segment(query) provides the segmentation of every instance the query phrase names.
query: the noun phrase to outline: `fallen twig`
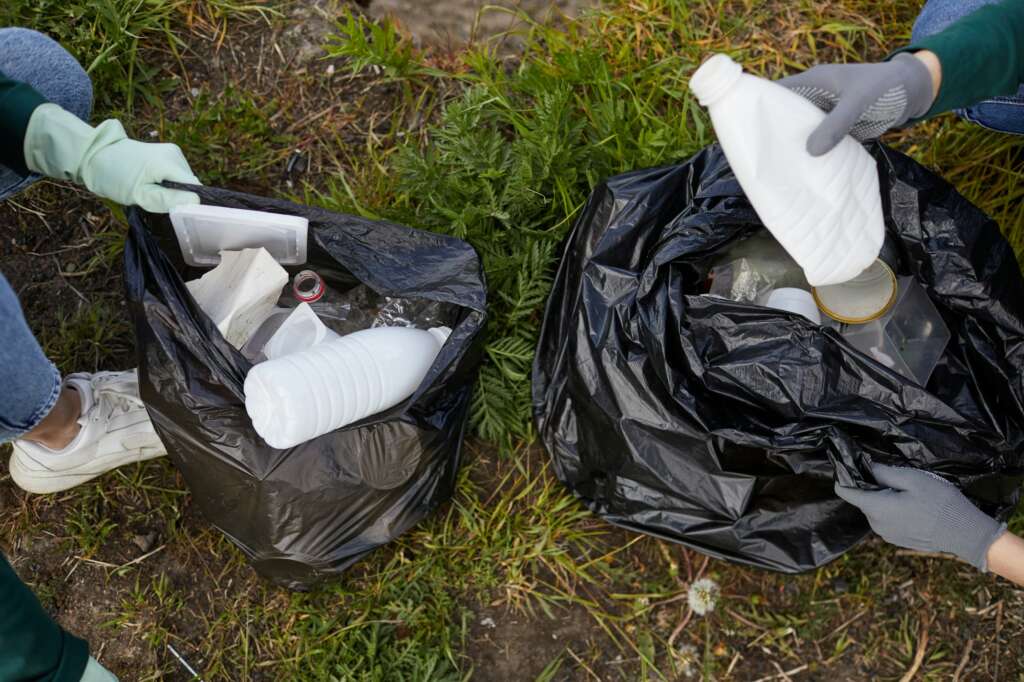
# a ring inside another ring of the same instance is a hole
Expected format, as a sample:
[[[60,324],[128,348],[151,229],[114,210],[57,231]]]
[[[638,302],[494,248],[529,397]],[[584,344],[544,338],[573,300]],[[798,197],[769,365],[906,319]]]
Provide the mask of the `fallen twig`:
[[[868,609],[864,609],[840,625],[824,637],[816,641],[821,642],[826,641],[839,633],[853,623],[868,613]]]
[[[960,677],[967,665],[974,645],[974,639],[969,640],[953,676],[953,682],[959,682]]]
[[[139,557],[121,565],[114,564],[98,560],[77,556],[75,557],[78,561],[116,570],[123,569],[141,562],[164,549],[166,545],[161,546]]]
[[[787,671],[782,671],[780,665],[773,663],[781,671],[778,673],[763,677],[753,681],[754,682],[768,682],[769,680],[784,679],[788,679],[793,675],[798,674],[808,669],[810,664],[804,664],[802,665]]]
[[[926,651],[929,638],[928,627],[929,623],[922,623],[921,630],[919,637],[918,645],[912,665],[908,670],[901,678],[900,682],[910,682],[919,670],[923,662]]]

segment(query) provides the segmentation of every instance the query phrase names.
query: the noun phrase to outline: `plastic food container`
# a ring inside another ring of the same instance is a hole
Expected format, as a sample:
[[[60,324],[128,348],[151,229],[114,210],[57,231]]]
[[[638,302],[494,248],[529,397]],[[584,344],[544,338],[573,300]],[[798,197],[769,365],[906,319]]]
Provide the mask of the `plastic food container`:
[[[928,381],[947,346],[951,336],[948,328],[926,292],[913,277],[901,277],[899,281],[897,300],[890,311],[881,318],[862,325],[844,325],[842,332],[844,339],[859,350],[875,360],[924,386]]]
[[[249,248],[264,247],[277,262],[286,265],[302,265],[307,259],[308,218],[209,205],[188,205],[171,208],[169,216],[177,236],[185,263],[191,266],[207,267],[219,265],[221,251],[237,251]]]

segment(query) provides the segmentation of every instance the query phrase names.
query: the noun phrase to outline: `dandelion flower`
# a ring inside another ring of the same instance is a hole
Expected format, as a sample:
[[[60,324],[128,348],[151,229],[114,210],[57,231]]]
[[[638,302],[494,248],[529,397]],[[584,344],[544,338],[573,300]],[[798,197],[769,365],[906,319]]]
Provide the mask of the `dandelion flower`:
[[[675,651],[681,676],[688,679],[696,676],[699,665],[699,656],[696,647],[690,644],[680,644]]]
[[[713,580],[705,578],[695,581],[690,587],[688,593],[688,603],[691,609],[698,615],[703,616],[714,610],[716,604],[720,593],[719,585]]]

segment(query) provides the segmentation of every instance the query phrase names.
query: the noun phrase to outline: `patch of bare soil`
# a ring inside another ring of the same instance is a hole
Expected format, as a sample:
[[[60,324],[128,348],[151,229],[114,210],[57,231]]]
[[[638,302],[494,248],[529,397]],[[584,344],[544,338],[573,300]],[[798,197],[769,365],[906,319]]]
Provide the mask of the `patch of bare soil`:
[[[480,682],[517,682],[537,679],[546,668],[561,659],[560,673],[552,679],[561,681],[595,679],[581,666],[577,667],[578,661],[586,661],[591,651],[611,648],[611,644],[584,607],[574,606],[566,609],[555,609],[551,617],[538,613],[528,617],[502,608],[486,608],[478,610],[469,634],[466,651],[473,663],[474,679]],[[601,659],[588,661],[586,665],[603,680],[620,679],[622,674],[632,669],[616,670],[615,655],[607,655]],[[623,663],[623,657],[619,654],[618,662]]]
[[[536,21],[557,21],[564,16],[575,16],[582,9],[596,4],[596,0],[434,0],[428,3],[417,0],[373,0],[368,4],[367,13],[377,18],[388,16],[395,19],[422,44],[458,47],[473,41],[485,39],[524,25],[521,15],[525,15]]]

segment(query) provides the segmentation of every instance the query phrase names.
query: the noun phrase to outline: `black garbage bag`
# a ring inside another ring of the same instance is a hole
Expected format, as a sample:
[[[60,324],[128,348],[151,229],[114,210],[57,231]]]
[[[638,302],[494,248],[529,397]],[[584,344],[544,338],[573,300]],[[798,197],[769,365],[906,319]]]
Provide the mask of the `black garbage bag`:
[[[1015,256],[994,223],[940,178],[902,154],[877,145],[870,148],[878,164],[887,229],[896,254],[898,274],[916,276],[939,309],[953,336],[927,387],[920,386],[853,349],[835,332],[785,312],[700,295],[715,255],[763,228],[716,144],[680,165],[628,173],[608,180],[594,191],[568,240],[546,313],[534,369],[533,402],[538,429],[560,479],[592,510],[613,524],[685,544],[716,557],[792,573],[820,566],[852,547],[870,531],[861,512],[834,496],[833,478],[847,486],[874,487],[868,461],[920,467],[951,479],[988,513],[1006,517],[1018,500],[1024,445],[1024,283]]]
[[[466,243],[455,238],[290,203],[216,189],[188,187],[209,204],[305,216],[310,222],[308,264],[288,270],[316,269],[337,292],[364,285],[391,302],[408,301],[407,309],[430,308],[432,321],[445,323],[454,330],[420,388],[409,400],[390,410],[285,451],[271,448],[256,435],[244,407],[243,383],[251,363],[226,341],[190,295],[183,282],[203,273],[185,266],[168,217],[129,209],[130,234],[125,251],[125,285],[137,340],[141,396],[174,465],[180,470],[201,513],[245,553],[259,574],[291,589],[306,589],[326,577],[337,574],[371,550],[399,536],[452,496],[473,384],[481,355],[482,331],[485,320],[485,286],[477,253]]]

